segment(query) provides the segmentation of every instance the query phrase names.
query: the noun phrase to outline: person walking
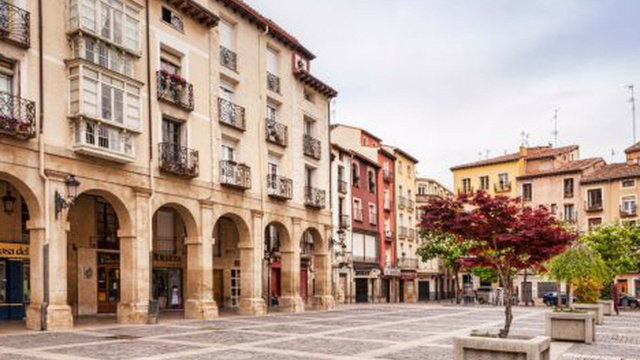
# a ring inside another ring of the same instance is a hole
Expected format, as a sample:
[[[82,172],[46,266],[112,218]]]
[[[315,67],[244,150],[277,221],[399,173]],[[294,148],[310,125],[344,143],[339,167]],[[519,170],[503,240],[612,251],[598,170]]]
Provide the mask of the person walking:
[[[617,287],[616,288],[615,283],[612,283],[611,288],[611,296],[614,303],[614,308],[617,316],[618,314],[619,316],[619,295]]]

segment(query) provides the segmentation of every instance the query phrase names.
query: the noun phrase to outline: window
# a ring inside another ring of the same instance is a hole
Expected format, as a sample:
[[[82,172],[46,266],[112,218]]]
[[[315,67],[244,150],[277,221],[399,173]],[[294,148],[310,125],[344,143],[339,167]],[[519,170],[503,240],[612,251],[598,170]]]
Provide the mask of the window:
[[[387,189],[385,189],[384,192],[383,196],[383,200],[384,208],[386,209],[390,209],[389,193]]]
[[[235,49],[234,42],[235,44],[234,37],[235,39],[234,30],[234,26],[223,19],[219,24],[218,28],[220,40],[220,46],[232,51]]]
[[[462,178],[462,189],[464,193],[468,193],[472,192],[471,181],[472,180],[468,178],[464,178],[463,180]]]
[[[180,146],[182,142],[181,138],[182,136],[182,123],[180,122],[165,118],[163,118],[163,142],[178,146]]]
[[[377,192],[376,191],[375,172],[372,170],[370,168],[367,172],[368,188],[369,192],[373,193]]]
[[[572,178],[566,178],[568,179],[564,179],[564,197],[567,198],[573,198],[574,192],[574,179]]]
[[[89,118],[103,121],[109,124],[120,126],[139,131],[140,121],[140,88],[136,85],[130,84],[85,66],[81,66],[69,68],[70,96],[70,111],[72,115],[83,115]]]
[[[229,161],[233,162],[236,160],[235,157],[235,143],[225,139],[223,139],[222,146],[222,160],[225,161]]]
[[[353,212],[354,220],[362,222],[363,221],[362,206],[361,200],[357,198],[353,198]]]
[[[403,197],[403,186],[401,185],[399,185],[398,190],[398,195],[399,197]]]
[[[306,117],[305,116],[304,123],[304,135],[311,136],[313,136],[314,132],[314,125],[315,121]]]
[[[499,184],[501,189],[506,189],[510,184],[508,176],[508,173],[503,173],[499,174]]]
[[[489,177],[487,176],[481,176],[480,179],[480,189],[483,190],[489,190]]]
[[[305,168],[305,185],[308,187],[313,187],[314,181],[315,169],[311,167],[307,166]]]
[[[182,56],[178,55],[163,48],[160,51],[160,69],[165,72],[171,75],[175,75],[180,76],[182,71],[181,72]]]
[[[526,201],[532,201],[532,199],[533,185],[530,183],[526,183],[522,185],[522,192],[523,200]]]
[[[276,105],[272,103],[268,103],[266,109],[266,118],[269,120],[273,121],[277,121],[277,105]]]
[[[573,204],[566,204],[565,203],[564,208],[563,220],[569,222],[574,222],[576,221],[576,217],[575,208]]]
[[[621,199],[621,211],[626,215],[633,215],[635,214],[637,209],[636,198],[635,196],[626,196]]]
[[[139,15],[139,9],[128,5],[118,0],[71,0],[69,8],[69,26],[72,31],[79,28],[113,43],[133,51],[139,51],[139,22],[137,18]]]
[[[14,64],[0,59],[0,92],[6,93],[12,95],[14,92]],[[0,114],[4,113],[4,109],[0,109]]]
[[[602,224],[602,218],[590,218],[588,221],[588,226],[589,230],[590,230]]]
[[[558,210],[558,205],[556,204],[551,204],[551,209],[550,207],[551,214],[556,215]]]
[[[427,194],[426,190],[426,186],[422,185],[421,184],[418,188],[418,195],[425,195]]]
[[[625,188],[635,187],[635,179],[624,179],[625,180],[622,180],[621,185],[624,189]]]
[[[398,160],[398,172],[399,174],[403,174],[403,165],[402,161]]]
[[[162,7],[162,12],[161,17],[162,21],[166,23],[175,29],[181,32],[184,32],[184,27],[182,19],[176,14],[171,10],[165,7]]]
[[[360,186],[359,181],[360,183],[360,178],[359,167],[357,163],[353,163],[352,166],[352,179],[353,185],[354,187],[358,187]]]
[[[314,94],[310,91],[305,89],[304,94],[304,99],[307,101],[311,103],[314,103],[315,101]]]
[[[377,216],[376,205],[371,203],[369,203],[369,220],[370,224],[374,225],[377,224]]]
[[[278,76],[279,74],[279,64],[278,53],[275,49],[267,48],[266,59],[266,69],[268,73]]]
[[[594,209],[592,210],[602,209],[603,205],[602,196],[602,190],[600,189],[592,189],[587,191],[587,203],[588,209]]]

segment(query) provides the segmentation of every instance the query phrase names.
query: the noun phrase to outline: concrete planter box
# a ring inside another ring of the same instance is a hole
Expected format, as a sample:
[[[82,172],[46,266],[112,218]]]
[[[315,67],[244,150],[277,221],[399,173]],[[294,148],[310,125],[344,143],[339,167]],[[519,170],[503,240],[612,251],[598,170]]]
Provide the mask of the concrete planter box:
[[[507,339],[476,336],[454,337],[454,360],[483,360],[487,359],[496,360],[550,360],[550,339],[547,337],[511,337]]]
[[[549,337],[553,340],[592,343],[595,341],[595,321],[594,314],[590,312],[551,312],[545,314],[545,335]]]
[[[600,304],[574,304],[573,307],[576,310],[580,310],[590,312],[594,314],[595,321],[596,325],[604,325],[604,305]]]
[[[604,309],[604,315],[607,316],[611,316],[616,315],[615,310],[614,301],[612,300],[598,300],[598,304],[602,304]]]

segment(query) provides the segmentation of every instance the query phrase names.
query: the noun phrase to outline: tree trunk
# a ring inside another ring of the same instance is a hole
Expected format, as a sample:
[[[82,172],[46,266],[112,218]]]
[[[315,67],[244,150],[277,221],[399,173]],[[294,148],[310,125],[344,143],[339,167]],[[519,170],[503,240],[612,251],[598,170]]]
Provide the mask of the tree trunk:
[[[503,283],[505,302],[505,321],[503,329],[500,330],[499,337],[504,338],[508,337],[513,319],[512,303],[513,285],[510,276],[508,276],[504,279]]]
[[[456,269],[454,271],[455,280],[454,289],[454,293],[456,304],[460,304],[460,294],[461,292],[459,288],[459,271],[460,270]]]
[[[571,281],[568,281],[566,286],[567,292],[566,290],[567,302],[567,308],[570,309],[571,309],[573,304],[572,299],[572,286]]]
[[[527,281],[527,269],[525,269],[524,272],[523,284],[521,287],[522,297],[525,304],[525,308],[529,306],[529,297]]]
[[[557,285],[557,292],[556,307],[558,310],[562,309],[562,305],[561,294],[562,287],[561,282],[558,282]]]

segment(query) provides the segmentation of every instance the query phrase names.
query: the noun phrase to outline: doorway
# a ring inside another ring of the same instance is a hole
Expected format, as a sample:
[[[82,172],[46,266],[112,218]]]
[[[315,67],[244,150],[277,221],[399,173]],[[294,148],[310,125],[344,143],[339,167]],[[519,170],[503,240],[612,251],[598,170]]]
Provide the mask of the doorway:
[[[405,284],[404,280],[400,279],[399,282],[399,301],[400,303],[404,303],[405,302],[404,295],[404,290]]]
[[[368,290],[368,279],[366,278],[357,278],[356,280],[355,278],[356,292],[356,303],[365,303],[369,301]]]
[[[117,309],[117,305],[120,299],[120,263],[119,254],[115,253],[98,253],[97,277],[98,301],[98,313],[116,313]]]
[[[418,301],[429,301],[430,299],[430,282],[428,281],[419,281],[418,284]]]

